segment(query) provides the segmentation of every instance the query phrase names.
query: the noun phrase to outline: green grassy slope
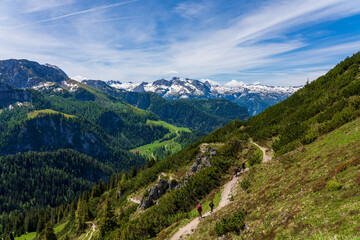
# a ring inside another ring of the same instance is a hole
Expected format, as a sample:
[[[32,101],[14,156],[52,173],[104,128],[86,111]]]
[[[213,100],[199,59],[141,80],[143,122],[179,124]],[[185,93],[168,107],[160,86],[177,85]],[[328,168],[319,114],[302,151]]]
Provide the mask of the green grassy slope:
[[[359,234],[360,224],[359,209],[360,171],[360,117],[354,121],[349,123],[330,133],[321,137],[311,144],[280,156],[268,163],[254,166],[249,173],[242,176],[242,180],[250,180],[250,187],[245,191],[240,187],[234,202],[223,210],[214,214],[211,218],[204,220],[191,239],[216,239],[214,232],[215,225],[221,218],[230,216],[244,208],[247,213],[245,220],[247,228],[241,235],[231,234],[231,239],[290,239],[317,239],[323,236],[325,240],[335,236],[344,236],[353,239]]]
[[[190,129],[186,128],[177,127],[168,123],[161,121],[148,120],[146,125],[153,126],[162,126],[170,131],[160,139],[153,142],[153,143],[138,147],[138,148],[131,150],[132,152],[141,154],[149,158],[156,158],[156,156],[162,159],[168,154],[173,154],[181,150],[187,144],[196,140]]]

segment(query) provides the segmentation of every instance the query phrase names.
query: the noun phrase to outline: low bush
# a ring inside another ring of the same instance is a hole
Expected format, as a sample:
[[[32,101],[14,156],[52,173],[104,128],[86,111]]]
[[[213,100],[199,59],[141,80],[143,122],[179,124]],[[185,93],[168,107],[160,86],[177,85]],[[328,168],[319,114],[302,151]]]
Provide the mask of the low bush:
[[[356,182],[356,183],[360,185],[360,175],[359,173],[355,180]]]
[[[229,232],[234,232],[235,234],[239,234],[241,230],[243,230],[245,227],[244,219],[246,214],[243,210],[242,212],[235,213],[234,215],[228,218],[222,218],[222,220],[221,221],[216,223],[215,230],[215,231],[219,237]]]
[[[327,184],[324,178],[322,178],[320,179],[314,183],[313,187],[312,188],[313,192],[316,192],[322,190],[326,187]]]
[[[344,162],[346,163],[343,163],[339,165],[336,167],[336,171],[339,172],[345,171],[348,167],[350,163],[348,162]]]
[[[250,186],[250,181],[248,179],[244,179],[241,183],[241,187],[245,190],[247,190]]]
[[[342,184],[339,182],[335,180],[331,180],[329,181],[328,181],[326,185],[326,189],[329,191],[336,191],[341,189],[342,188]]]

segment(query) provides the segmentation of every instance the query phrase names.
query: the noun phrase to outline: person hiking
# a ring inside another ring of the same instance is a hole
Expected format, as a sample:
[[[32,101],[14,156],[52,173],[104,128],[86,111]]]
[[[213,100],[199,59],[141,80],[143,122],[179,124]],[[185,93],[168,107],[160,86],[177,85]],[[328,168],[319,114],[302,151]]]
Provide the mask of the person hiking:
[[[237,166],[234,170],[234,176],[237,177],[238,176],[239,168]]]
[[[242,169],[244,172],[246,168],[245,163],[244,161],[242,164]]]
[[[197,205],[197,210],[199,214],[199,218],[202,218],[202,205],[199,203],[198,207]]]
[[[211,202],[210,201],[209,205],[211,209],[210,213],[213,213],[214,204],[212,199]]]

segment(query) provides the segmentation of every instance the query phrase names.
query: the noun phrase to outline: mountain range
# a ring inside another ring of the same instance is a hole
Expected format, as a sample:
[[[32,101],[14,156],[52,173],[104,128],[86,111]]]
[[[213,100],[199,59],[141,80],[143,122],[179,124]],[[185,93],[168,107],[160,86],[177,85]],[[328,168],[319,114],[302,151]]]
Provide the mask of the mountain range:
[[[252,116],[257,114],[263,111],[267,108],[277,103],[282,101],[290,96],[302,87],[277,87],[258,84],[248,84],[240,83],[234,80],[225,85],[206,79],[198,80],[174,77],[170,80],[161,79],[150,83],[146,82],[138,83],[122,83],[118,81],[108,81],[107,84],[115,88],[130,92],[154,92],[168,100],[189,99],[216,99],[220,98],[235,102],[239,105],[247,108]]]
[[[71,150],[61,150],[41,153],[35,152],[0,157],[1,182],[6,186],[0,189],[2,208],[8,212],[17,197],[26,203],[23,211],[14,211],[0,215],[0,234],[6,238],[13,234],[25,239],[42,239],[50,233],[59,239],[122,239],[126,240],[153,239],[159,240],[184,238],[201,239],[310,239],[357,239],[359,232],[359,216],[358,203],[360,188],[359,132],[360,114],[360,52],[343,61],[323,76],[305,86],[288,98],[245,121],[235,120],[190,144],[175,154],[168,154],[162,161],[148,160],[143,168],[115,174],[107,182],[101,181],[90,190],[77,195],[77,201],[68,202],[53,208],[46,207],[30,208],[25,199],[30,195],[33,202],[37,200],[30,191],[22,193],[16,188],[22,184],[30,189],[35,179],[43,184],[44,195],[52,197],[56,192],[48,190],[57,183],[69,184],[69,178],[60,178],[61,172],[73,168],[79,171],[70,171],[73,180],[84,188],[92,179],[78,176],[83,174],[94,177],[111,174],[108,163]],[[149,128],[159,126],[159,116],[128,104],[116,97],[119,92],[111,87],[112,95],[78,82],[78,87],[83,89],[77,97],[77,90],[62,92],[56,102],[51,98],[56,96],[52,88],[38,93],[33,102],[56,107],[58,122],[77,123],[84,117],[80,132],[88,131],[101,139],[101,134],[87,125],[98,121],[98,112],[74,111],[87,101],[86,109],[92,109],[94,101],[105,107],[121,106],[123,110],[131,109],[143,115]],[[0,120],[7,124],[8,129],[17,133],[8,136],[19,136],[17,119],[23,124],[37,117],[49,117],[49,110],[31,110],[23,114],[23,107],[13,106],[13,110],[3,109]],[[102,128],[109,138],[118,132],[106,114],[96,126]],[[201,203],[206,216],[199,221],[196,208]],[[30,168],[35,177],[26,181],[24,170]],[[243,164],[247,168],[234,178],[234,170]],[[165,126],[162,122],[163,128],[153,129],[161,139]],[[215,203],[215,211],[210,213],[209,202]],[[108,108],[115,111],[109,115],[121,115],[117,108]],[[148,93],[135,94],[135,99],[140,96],[152,96]],[[36,197],[41,198],[42,203],[48,202],[37,192]],[[208,105],[200,100],[197,107]],[[67,195],[62,188],[59,196]],[[89,82],[95,84],[107,86],[100,82]],[[134,131],[140,126],[134,125]],[[173,128],[173,133],[180,130]],[[69,103],[76,104],[72,108]]]
[[[147,93],[137,96],[132,93],[124,93],[101,82],[90,86],[71,79],[59,68],[50,64],[42,65],[33,61],[12,59],[0,61],[0,172],[9,171],[3,177],[14,183],[12,187],[4,187],[0,192],[0,199],[7,198],[0,203],[0,211],[6,211],[30,209],[36,206],[55,205],[75,199],[80,192],[90,187],[101,179],[105,180],[115,172],[128,171],[133,167],[138,168],[145,166],[148,159],[152,161],[162,159],[167,155],[177,152],[190,143],[204,136],[206,132],[210,132],[235,119],[245,120],[250,117],[246,109],[226,100],[204,100],[200,102],[186,102],[168,101],[155,94]],[[30,162],[27,166],[29,175],[24,174],[19,178],[16,173],[5,169],[18,169],[23,162]],[[100,174],[91,174],[87,171],[74,172],[70,170],[73,165],[84,167],[88,164],[91,169]],[[42,189],[53,189],[44,193],[30,191],[37,185]],[[37,177],[41,174],[36,167],[41,165],[46,171],[42,180]],[[128,103],[134,101],[140,102],[143,110]],[[48,181],[56,171],[57,183]],[[29,204],[24,204],[25,195],[34,200]],[[66,185],[69,189],[68,194],[63,195]],[[46,157],[47,161],[36,162]],[[30,182],[24,188],[23,182]],[[61,161],[55,160],[62,157]]]

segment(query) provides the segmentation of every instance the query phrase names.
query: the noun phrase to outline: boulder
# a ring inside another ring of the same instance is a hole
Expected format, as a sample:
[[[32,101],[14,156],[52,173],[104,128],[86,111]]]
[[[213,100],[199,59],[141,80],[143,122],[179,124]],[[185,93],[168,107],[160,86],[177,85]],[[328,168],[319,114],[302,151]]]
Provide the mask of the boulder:
[[[175,189],[176,189],[177,185],[178,187],[178,182],[175,180],[173,180],[171,181],[169,186],[170,190],[171,191]]]
[[[191,172],[196,173],[198,169],[198,165],[195,163],[191,166],[190,170]]]

